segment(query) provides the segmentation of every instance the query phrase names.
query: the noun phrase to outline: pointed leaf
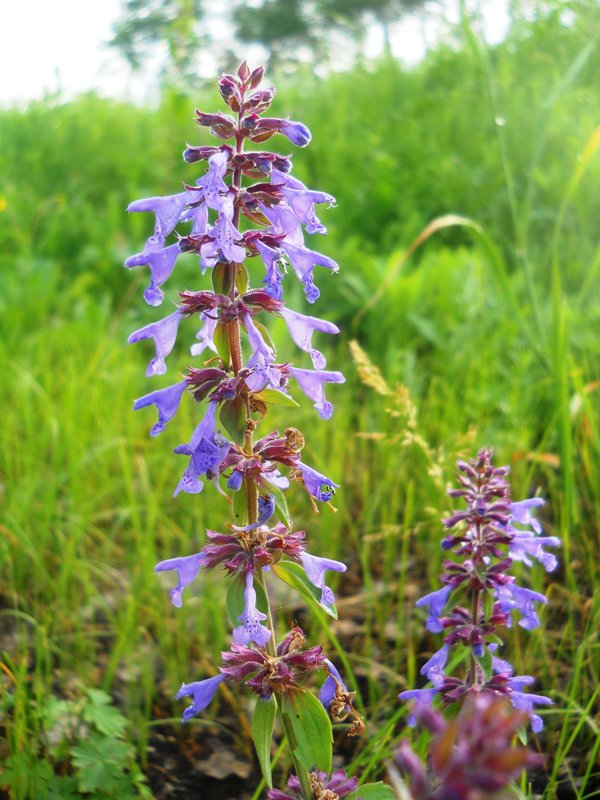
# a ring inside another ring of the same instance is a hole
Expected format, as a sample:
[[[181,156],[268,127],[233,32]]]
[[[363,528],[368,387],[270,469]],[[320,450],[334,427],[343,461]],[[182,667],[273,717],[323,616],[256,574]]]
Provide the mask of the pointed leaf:
[[[236,286],[240,295],[244,294],[248,291],[249,279],[248,272],[244,264],[236,264],[236,274],[235,278]]]
[[[247,490],[245,482],[242,482],[241,488],[233,493],[234,524],[241,527],[246,524],[248,515],[247,500]]]
[[[375,783],[371,783],[360,786],[357,791],[357,797],[361,800],[396,800],[396,796],[392,788],[382,782]]]
[[[268,388],[253,394],[253,397],[267,404],[285,407],[299,407],[299,403],[292,397],[278,390]]]
[[[292,528],[292,524],[285,496],[282,490],[272,484],[269,484],[268,490],[270,494],[272,494],[274,498],[277,512],[280,519],[288,528]]]
[[[232,438],[234,442],[243,442],[246,424],[246,410],[244,404],[237,395],[234,399],[224,402],[220,411],[220,418],[221,422],[229,434]]]
[[[245,599],[244,595],[245,585],[245,577],[242,573],[234,576],[227,591],[225,603],[228,617],[233,627],[239,626],[239,618],[245,610]],[[267,608],[267,598],[264,590],[261,584],[255,580],[254,585],[257,597],[256,605],[259,611],[266,614]]]
[[[231,285],[231,276],[232,278],[231,270],[227,269],[229,265],[219,261],[212,271],[212,279],[213,287],[216,293],[226,295],[230,295]]]
[[[280,561],[272,566],[272,571],[283,581],[294,588],[310,601],[315,602],[333,618],[337,620],[338,616],[335,605],[328,606],[321,604],[320,600],[321,596],[321,590],[310,582],[302,566],[290,561]]]
[[[276,712],[276,704],[275,699],[272,695],[268,701],[259,700],[256,705],[252,721],[252,737],[256,750],[261,769],[265,782],[269,788],[273,788],[271,769],[271,747],[274,723]]]
[[[332,744],[333,740],[331,722],[321,702],[310,692],[303,690],[284,694],[282,700],[282,713],[291,728],[294,740],[290,745],[298,761],[308,770],[315,768],[330,774],[332,762]]]
[[[228,330],[227,324],[218,323],[214,332],[213,339],[215,346],[220,357],[221,358],[226,369],[230,366],[230,352]]]

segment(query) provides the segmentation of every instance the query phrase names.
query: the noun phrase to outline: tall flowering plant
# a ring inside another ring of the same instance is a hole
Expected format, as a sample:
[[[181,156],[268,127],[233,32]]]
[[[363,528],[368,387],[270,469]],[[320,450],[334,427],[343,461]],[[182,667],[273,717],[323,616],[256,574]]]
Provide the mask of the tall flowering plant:
[[[421,673],[432,685],[402,692],[400,699],[416,701],[411,721],[418,722],[438,736],[432,755],[435,770],[437,747],[442,755],[437,757],[444,780],[470,781],[471,788],[486,788],[485,777],[495,770],[498,788],[517,775],[522,767],[535,761],[527,752],[510,750],[511,734],[528,716],[534,733],[543,728],[542,718],[536,713],[536,706],[551,704],[550,698],[524,690],[534,682],[534,676],[515,675],[512,665],[497,653],[502,643],[501,632],[517,618],[519,626],[529,630],[539,626],[538,605],[546,602],[545,596],[519,584],[510,572],[515,561],[530,566],[537,560],[549,572],[556,568],[558,559],[544,548],[560,545],[558,537],[542,536],[542,527],[533,512],[545,502],[537,497],[517,502],[512,501],[507,466],[494,467],[491,450],[484,448],[469,462],[457,461],[459,486],[448,491],[451,497],[460,498],[466,506],[442,520],[446,532],[441,543],[443,550],[454,553],[455,559],[444,559],[440,589],[421,597],[415,605],[427,611],[426,627],[430,632],[443,635],[443,645],[423,666]],[[412,785],[421,787],[414,797],[429,797],[429,787],[422,781],[423,772],[406,744],[398,755],[398,763],[410,777]],[[458,723],[448,726],[433,708],[434,697],[446,708],[457,704],[468,709],[461,712]],[[496,726],[499,739],[488,765],[481,748],[481,737],[493,733]],[[462,760],[448,771],[450,748],[461,737]],[[502,699],[520,713],[515,716],[494,703]],[[448,784],[431,797],[450,797],[452,784]],[[479,760],[466,756],[471,749],[483,757]],[[461,665],[452,673],[447,670],[448,663]],[[498,758],[505,750],[509,755]],[[476,774],[483,775],[479,784]]]
[[[274,97],[274,88],[260,88],[264,69],[250,70],[244,61],[235,75],[224,75],[219,82],[220,93],[232,114],[196,112],[196,121],[222,142],[211,146],[188,146],[183,155],[186,163],[206,165],[202,175],[173,195],[136,200],[127,210],[154,214],[154,230],[141,252],[125,261],[126,268],[148,266],[150,279],[143,296],[151,307],[163,304],[163,288],[183,252],[197,257],[200,275],[210,275],[212,287],[180,291],[177,307],[163,318],[132,333],[129,343],[151,341],[155,347],[146,375],[163,375],[178,333],[192,318],[199,327],[190,353],[196,360],[180,380],[135,400],[135,410],[154,406],[159,416],[150,433],[157,437],[177,412],[185,394],[201,408],[200,419],[189,440],[174,449],[187,460],[173,493],[200,494],[206,482],[232,502],[233,520],[223,531],[207,531],[207,542],[200,552],[169,558],[156,565],[156,572],[172,575],[171,603],[180,608],[188,588],[202,571],[219,567],[227,574],[227,609],[233,626],[232,641],[216,675],[181,685],[177,698],[191,701],[182,716],[186,721],[209,706],[222,682],[244,686],[257,696],[253,735],[261,767],[272,798],[289,796],[272,788],[269,753],[276,716],[280,719],[296,771],[288,784],[294,796],[336,798],[355,790],[358,782],[337,772],[331,776],[331,720],[352,719],[351,731],[360,732],[363,723],[352,706],[352,695],[320,645],[307,647],[302,629],[295,627],[281,636],[276,633],[268,597],[267,575],[286,581],[335,616],[334,596],[326,581],[328,572],[344,572],[344,563],[308,552],[305,532],[293,529],[284,494],[292,480],[304,487],[313,505],[329,504],[338,484],[303,460],[304,436],[294,427],[255,434],[272,405],[297,406],[291,394],[293,385],[309,397],[322,420],[330,419],[334,408],[325,395],[326,385],[344,383],[342,372],[327,370],[324,355],[312,345],[315,333],[338,334],[335,324],[287,307],[284,298],[284,278],[291,271],[300,280],[309,304],[320,297],[313,275],[316,267],[338,272],[337,263],[306,245],[304,234],[327,233],[315,212],[316,204],[334,205],[332,195],[309,189],[290,175],[292,158],[256,148],[277,133],[303,148],[312,136],[303,123],[265,116]],[[272,316],[283,318],[293,342],[310,357],[310,368],[280,361],[266,326]],[[313,672],[322,675],[319,701],[305,688]],[[249,273],[260,276],[252,287]]]

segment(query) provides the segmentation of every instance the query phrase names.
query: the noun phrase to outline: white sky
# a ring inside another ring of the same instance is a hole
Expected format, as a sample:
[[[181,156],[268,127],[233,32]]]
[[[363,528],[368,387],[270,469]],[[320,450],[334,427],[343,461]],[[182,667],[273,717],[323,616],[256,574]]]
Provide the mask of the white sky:
[[[105,44],[110,37],[112,23],[119,16],[122,0],[9,0],[0,0],[0,106],[25,103],[31,99],[40,98],[46,91],[53,92],[59,90],[67,97],[92,88],[104,95],[141,101],[152,99],[155,94],[151,68],[145,75],[134,77],[116,52]],[[417,62],[425,50],[425,39],[430,40],[436,36],[436,25],[425,26],[415,19],[405,19],[398,27],[393,39],[393,52],[408,63]],[[480,0],[479,7],[483,6],[487,39],[499,42],[507,28],[507,0]],[[376,54],[381,44],[377,29],[368,38],[369,51]],[[442,0],[446,15],[451,18],[456,16],[455,0]],[[218,9],[223,0],[213,0],[211,8]]]

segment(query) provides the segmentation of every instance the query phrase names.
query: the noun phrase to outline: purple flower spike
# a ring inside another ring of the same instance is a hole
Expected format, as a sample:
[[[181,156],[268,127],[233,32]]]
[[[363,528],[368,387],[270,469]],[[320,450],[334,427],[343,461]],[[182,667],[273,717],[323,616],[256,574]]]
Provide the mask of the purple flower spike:
[[[166,425],[174,416],[178,410],[182,395],[188,384],[185,380],[163,389],[155,391],[136,400],[133,407],[135,411],[150,405],[156,405],[159,417],[158,421],[152,428],[150,434],[154,437],[160,434],[164,429]]]
[[[271,631],[265,626],[260,623],[267,618],[265,614],[259,611],[256,607],[256,592],[254,588],[254,573],[249,571],[246,575],[245,602],[245,611],[237,618],[244,624],[234,629],[233,634],[234,641],[239,645],[249,645],[252,641],[263,648],[270,639],[272,635]]]
[[[190,461],[174,492],[174,497],[183,491],[189,494],[196,494],[202,491],[203,485],[199,479],[205,475],[210,478],[216,477],[219,466],[226,457],[229,451],[229,443],[216,434],[216,413],[218,402],[210,401],[205,416],[196,429],[189,444],[181,445],[174,449],[175,453],[190,456]]]
[[[325,399],[324,388],[324,383],[336,383],[340,384],[345,383],[345,378],[341,372],[331,372],[319,370],[306,370],[291,368],[291,372],[293,376],[297,381],[302,391],[312,400],[314,405],[322,419],[327,420],[333,415],[333,404]]]
[[[226,677],[221,674],[205,680],[182,685],[176,696],[178,700],[184,697],[192,697],[192,705],[185,709],[182,719],[183,722],[189,721],[190,718],[204,710],[213,700],[219,685]]]
[[[301,474],[302,481],[309,494],[315,498],[323,502],[328,502],[331,498],[339,486],[330,479],[304,464],[300,461],[297,466]]]
[[[322,686],[319,695],[319,699],[326,709],[334,699],[339,685],[344,693],[349,693],[341,677],[339,672],[335,666],[329,659],[325,658],[324,662],[329,673]]]
[[[205,554],[201,552],[192,556],[176,558],[161,561],[155,568],[155,572],[176,570],[178,579],[177,586],[170,591],[171,602],[178,608],[182,607],[182,593],[184,588],[189,585],[195,580],[206,560]]]
[[[321,591],[320,604],[326,607],[332,606],[335,602],[335,597],[331,589],[325,585],[325,572],[328,570],[339,572],[345,572],[347,568],[345,564],[335,560],[314,556],[306,552],[300,555],[300,560],[307,576],[308,580]]]
[[[165,358],[169,355],[173,348],[176,338],[181,315],[180,311],[175,311],[174,313],[159,321],[148,325],[132,333],[128,339],[128,343],[135,343],[144,339],[152,338],[155,344],[156,352],[155,358],[150,361],[146,373],[148,377],[160,374],[164,374],[166,370]]]
[[[429,612],[426,623],[427,629],[433,633],[440,633],[443,629],[440,619],[452,588],[448,585],[419,599],[415,604],[418,607],[423,607],[428,608]]]
[[[333,323],[310,316],[304,315],[284,307],[280,309],[280,314],[284,318],[291,336],[296,345],[304,351],[310,354],[315,369],[322,370],[326,366],[326,362],[325,358],[321,352],[312,348],[312,335],[314,331],[332,334],[339,334],[339,328]]]
[[[198,344],[193,344],[190,349],[191,355],[197,356],[203,353],[207,348],[217,354],[217,349],[214,340],[214,335],[216,327],[218,323],[218,317],[202,312],[199,317],[204,323],[196,335],[199,342]]]
[[[165,248],[162,247],[163,240],[156,236],[151,236],[147,241],[143,252],[129,257],[124,264],[127,268],[146,265],[150,268],[150,284],[144,292],[144,297],[147,303],[152,306],[158,306],[163,302],[164,294],[160,288],[170,276],[180,251],[178,243]]]

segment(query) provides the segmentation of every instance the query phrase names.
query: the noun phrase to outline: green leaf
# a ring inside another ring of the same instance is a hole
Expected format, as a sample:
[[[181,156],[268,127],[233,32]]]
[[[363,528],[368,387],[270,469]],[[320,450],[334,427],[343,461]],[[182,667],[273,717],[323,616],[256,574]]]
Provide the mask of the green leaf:
[[[237,396],[232,400],[224,402],[220,411],[220,418],[221,422],[234,441],[239,443],[243,441],[246,427],[246,411],[243,401]]]
[[[230,353],[228,333],[227,325],[219,323],[216,327],[213,338],[218,353],[223,362],[225,368],[228,368],[230,363]]]
[[[337,620],[338,616],[335,605],[328,606],[324,605],[320,602],[321,594],[321,590],[312,584],[307,577],[304,570],[300,565],[290,561],[280,561],[272,565],[273,572],[282,580],[294,588],[310,601],[315,602],[333,618]]]
[[[266,343],[272,348],[274,352],[276,352],[276,348],[273,341],[269,330],[261,323],[255,320],[254,321],[255,325],[265,340]]]
[[[288,724],[286,728],[290,731],[292,739],[289,743],[298,761],[308,770],[316,768],[330,774],[332,762],[332,744],[333,740],[331,722],[321,702],[310,692],[303,690],[284,694],[282,700],[282,713]]]
[[[95,689],[87,689],[86,694],[90,701],[84,706],[82,714],[84,720],[97,728],[100,732],[109,737],[113,737],[118,738],[122,736],[125,730],[127,723],[126,719],[119,710],[112,705],[112,699],[109,694],[101,690]]]
[[[114,790],[118,787],[128,763],[133,754],[133,747],[128,743],[107,738],[98,733],[92,733],[88,740],[72,748],[73,763],[77,770],[79,789],[83,792],[92,792],[99,790],[108,793]]]
[[[272,695],[268,701],[259,700],[256,705],[252,722],[252,738],[254,743],[264,779],[269,788],[273,788],[271,769],[271,747],[273,730],[276,711],[276,702]]]
[[[236,628],[239,624],[239,618],[245,610],[245,599],[244,595],[245,587],[245,576],[241,574],[234,576],[227,591],[225,604],[228,617],[232,625]],[[268,601],[264,590],[261,584],[255,580],[254,585],[257,597],[256,604],[259,611],[266,614]]]
[[[260,392],[254,394],[253,396],[266,404],[285,407],[299,407],[299,405],[294,398],[279,391],[274,389],[265,389]]]
[[[268,492],[274,496],[275,503],[279,518],[288,528],[291,528],[292,524],[285,496],[282,491],[282,490],[270,483]]]
[[[362,800],[396,800],[396,796],[391,787],[381,782],[365,784],[358,788],[356,796]]]

